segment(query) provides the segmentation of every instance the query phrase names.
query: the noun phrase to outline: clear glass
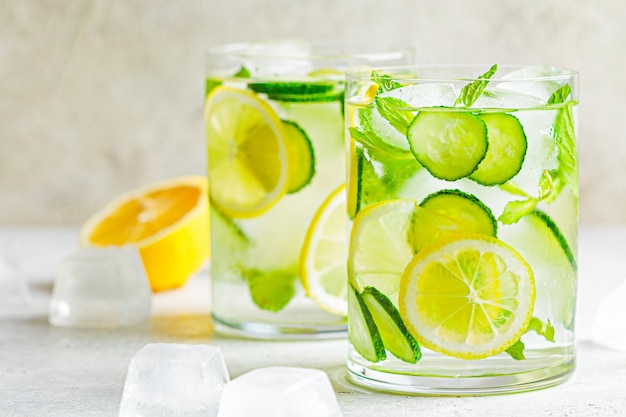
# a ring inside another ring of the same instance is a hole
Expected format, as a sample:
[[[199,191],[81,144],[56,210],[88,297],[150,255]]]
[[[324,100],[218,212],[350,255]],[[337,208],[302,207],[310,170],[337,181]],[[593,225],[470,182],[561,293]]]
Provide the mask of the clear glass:
[[[211,204],[211,270],[212,312],[216,331],[256,338],[305,338],[345,336],[347,307],[346,296],[345,241],[325,251],[325,227],[341,237],[345,237],[345,224],[337,226],[336,216],[316,216],[325,201],[333,201],[332,208],[342,204],[345,173],[343,103],[346,68],[361,65],[398,65],[409,63],[410,50],[382,51],[334,42],[305,42],[296,39],[274,42],[233,44],[210,49],[207,55],[206,94],[208,98],[205,113],[208,150],[208,173]]]
[[[575,366],[574,314],[577,274],[578,193],[577,130],[578,73],[546,66],[524,67],[457,67],[401,67],[348,72],[346,88],[346,133],[348,154],[349,282],[349,375],[356,383],[383,390],[438,395],[490,394],[531,390],[558,384],[571,376]]]

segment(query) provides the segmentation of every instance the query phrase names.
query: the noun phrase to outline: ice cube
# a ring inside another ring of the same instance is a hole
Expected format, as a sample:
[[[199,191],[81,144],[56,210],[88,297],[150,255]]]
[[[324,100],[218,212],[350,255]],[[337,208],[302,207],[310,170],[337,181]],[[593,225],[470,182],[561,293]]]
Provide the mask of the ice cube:
[[[251,371],[235,379],[226,385],[222,397],[218,417],[246,417],[250,416],[261,417],[339,417],[343,415],[337,402],[335,394],[326,373],[320,370],[304,368],[288,367],[268,367]]]
[[[513,91],[497,87],[495,88],[488,88],[483,92],[472,106],[474,108],[507,109],[530,109],[537,108],[545,104],[546,102],[533,95],[527,94],[522,91]]]
[[[132,359],[129,366],[120,406],[119,417],[216,417],[221,396],[225,385],[230,379],[221,351],[218,347],[198,344],[194,345],[167,343],[157,343],[144,346]]]
[[[381,94],[380,97],[393,97],[399,99],[416,108],[427,107],[445,106],[452,107],[458,95],[453,84],[445,83],[429,83],[427,84],[416,84],[391,90]]]
[[[624,280],[616,289],[608,293],[602,300],[598,309],[592,329],[593,341],[598,344],[613,350],[622,351],[626,351],[626,280]]]
[[[542,65],[522,68],[508,73],[502,76],[502,80],[512,80],[500,82],[496,86],[496,88],[519,92],[537,97],[545,104],[555,91],[566,83],[565,77],[567,73],[555,67]],[[551,79],[541,80],[536,79],[546,77],[555,77]],[[563,79],[558,79],[558,77],[563,77]]]
[[[19,256],[19,249],[17,244],[12,242],[0,242],[0,308],[10,308],[28,303],[32,299],[28,284],[21,268]]]
[[[49,320],[52,325],[75,327],[113,328],[137,324],[149,319],[151,307],[151,292],[146,274],[142,262],[136,249],[128,247],[108,247],[106,248],[84,248],[62,260],[57,272],[49,312]]]
[[[311,47],[310,43],[302,40],[292,39],[285,40],[250,44],[246,52],[251,58],[244,60],[244,66],[250,71],[252,75],[257,77],[264,76],[274,77],[275,76],[295,76],[297,75],[306,76],[313,68],[310,60],[304,59],[310,55],[311,51]]]

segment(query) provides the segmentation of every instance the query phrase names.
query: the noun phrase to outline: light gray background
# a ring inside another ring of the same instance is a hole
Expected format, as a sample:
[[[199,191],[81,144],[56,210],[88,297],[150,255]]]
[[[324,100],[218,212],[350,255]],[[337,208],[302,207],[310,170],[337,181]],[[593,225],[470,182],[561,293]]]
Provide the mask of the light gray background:
[[[205,148],[202,122],[204,49],[209,44],[280,37],[341,38],[399,42],[414,46],[420,63],[532,64],[543,63],[573,68],[581,71],[580,141],[581,181],[581,220],[586,223],[626,223],[626,155],[624,99],[626,95],[626,2],[609,0],[249,0],[0,0],[0,224],[78,224],[116,195],[149,182],[178,175],[205,172]]]

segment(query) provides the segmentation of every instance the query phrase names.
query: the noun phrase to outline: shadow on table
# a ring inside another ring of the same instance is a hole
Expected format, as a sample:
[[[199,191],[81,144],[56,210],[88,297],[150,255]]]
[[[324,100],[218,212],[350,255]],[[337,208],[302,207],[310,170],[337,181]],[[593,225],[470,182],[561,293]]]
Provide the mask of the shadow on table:
[[[209,314],[184,314],[180,315],[153,316],[150,320],[152,331],[156,336],[164,336],[188,339],[210,339],[213,335],[213,325],[212,320]]]

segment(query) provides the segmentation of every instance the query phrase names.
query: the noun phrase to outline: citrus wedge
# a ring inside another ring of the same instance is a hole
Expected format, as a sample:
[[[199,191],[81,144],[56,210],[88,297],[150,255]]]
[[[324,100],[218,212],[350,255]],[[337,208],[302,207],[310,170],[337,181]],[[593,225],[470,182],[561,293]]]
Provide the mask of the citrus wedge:
[[[421,251],[411,260],[403,274],[400,287],[399,300],[400,314],[406,326],[422,346],[447,355],[465,359],[480,359],[503,352],[520,338],[527,328],[532,316],[535,297],[535,284],[532,270],[526,261],[511,247],[496,238],[485,235],[460,235],[434,244]]]
[[[205,118],[208,147],[208,159],[211,201],[227,216],[235,218],[246,218],[257,217],[271,208],[286,193],[289,182],[289,147],[287,133],[279,117],[271,107],[251,92],[226,86],[218,86],[207,97],[205,108]]]
[[[209,220],[207,198],[207,178],[200,176],[189,176],[159,182],[124,194],[118,197],[88,219],[82,226],[79,233],[80,244],[86,246],[135,246],[140,253],[152,290],[157,291],[179,287],[208,260],[209,252]]]
[[[346,258],[347,254],[346,229],[346,198],[345,185],[341,185],[328,196],[317,211],[307,231],[300,258],[300,276],[307,295],[326,311],[343,316],[347,316],[347,277]]]

